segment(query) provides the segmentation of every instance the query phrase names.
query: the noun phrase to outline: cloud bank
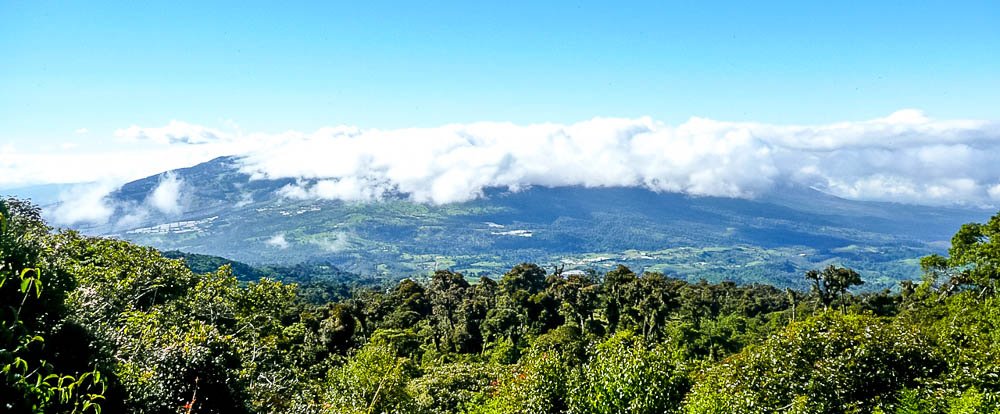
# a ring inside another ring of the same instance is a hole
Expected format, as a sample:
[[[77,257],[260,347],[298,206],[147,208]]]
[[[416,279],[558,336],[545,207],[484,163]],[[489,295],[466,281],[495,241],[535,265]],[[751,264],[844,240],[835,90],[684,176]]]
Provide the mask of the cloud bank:
[[[178,217],[184,212],[187,199],[184,192],[186,183],[170,171],[160,176],[159,182],[142,202],[131,202],[112,199],[111,193],[119,189],[121,185],[114,185],[107,182],[76,185],[59,194],[59,202],[44,212],[55,224],[71,226],[76,225],[103,225],[111,222],[116,213],[120,214],[113,222],[113,227],[119,229],[129,229],[141,225],[152,213],[157,213],[166,218]]]
[[[532,186],[643,187],[651,190],[709,196],[754,197],[788,184],[810,186],[844,198],[933,205],[1000,206],[1000,123],[991,120],[935,120],[916,110],[901,110],[880,119],[813,125],[797,125],[737,122],[695,118],[674,126],[648,118],[599,118],[571,124],[548,123],[525,125],[491,122],[446,125],[441,127],[382,130],[343,126],[322,128],[314,132],[246,133],[234,125],[214,128],[175,121],[159,128],[134,126],[116,131],[121,150],[87,153],[20,153],[10,147],[0,147],[0,186],[39,177],[44,182],[66,182],[66,176],[89,181],[122,182],[227,155],[239,155],[241,169],[256,179],[294,178],[296,182],[281,189],[278,195],[289,198],[370,201],[402,193],[415,201],[438,204],[470,200],[482,195],[485,188],[498,187],[516,190]],[[182,210],[184,183],[167,174],[145,203],[150,210],[173,215]],[[100,207],[101,195],[81,190],[66,196],[90,207],[75,213],[64,211],[65,222],[104,220],[109,213]]]
[[[297,178],[298,182],[281,189],[281,196],[299,199],[313,198],[369,201],[400,192],[419,202],[446,203],[475,199],[488,187],[505,187],[515,190],[529,186],[644,187],[652,190],[709,196],[755,197],[784,183],[810,186],[846,198],[937,205],[991,206],[1000,203],[1000,125],[994,122],[969,120],[934,120],[915,110],[903,110],[880,119],[819,125],[784,125],[718,121],[696,117],[674,127],[648,118],[630,119],[600,118],[568,125],[556,124],[517,125],[506,123],[480,123],[417,129],[368,130],[346,127],[322,129],[311,134],[291,133],[271,137],[261,148],[245,153],[242,169],[258,178]]]

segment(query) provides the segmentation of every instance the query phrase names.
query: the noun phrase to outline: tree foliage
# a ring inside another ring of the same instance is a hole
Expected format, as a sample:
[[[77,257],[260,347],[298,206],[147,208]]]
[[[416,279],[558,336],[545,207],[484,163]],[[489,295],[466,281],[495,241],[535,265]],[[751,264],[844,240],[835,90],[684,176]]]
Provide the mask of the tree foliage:
[[[66,309],[63,302],[68,290],[74,285],[62,267],[46,258],[48,229],[42,221],[38,209],[26,203],[9,199],[0,201],[0,411],[16,413],[75,412],[101,412],[101,402],[104,398],[105,384],[100,371],[86,361],[72,361],[79,354],[65,343],[53,342],[52,338],[68,339],[72,328],[65,323]]]
[[[173,253],[174,260],[153,249],[118,240],[87,237],[72,231],[52,232],[30,204],[8,199],[0,202],[0,412],[225,413],[669,413],[796,412],[947,413],[998,412],[1000,408],[1000,298],[998,294],[1000,214],[984,224],[969,223],[958,230],[946,255],[923,257],[924,278],[902,283],[898,291],[856,292],[863,275],[836,265],[804,273],[812,289],[801,291],[756,284],[690,282],[654,272],[637,273],[622,265],[606,273],[548,271],[534,264],[522,263],[500,277],[472,279],[448,270],[396,279],[397,283],[369,286],[308,275],[316,266],[232,269],[223,259]],[[295,277],[282,281],[264,277],[271,275]]]

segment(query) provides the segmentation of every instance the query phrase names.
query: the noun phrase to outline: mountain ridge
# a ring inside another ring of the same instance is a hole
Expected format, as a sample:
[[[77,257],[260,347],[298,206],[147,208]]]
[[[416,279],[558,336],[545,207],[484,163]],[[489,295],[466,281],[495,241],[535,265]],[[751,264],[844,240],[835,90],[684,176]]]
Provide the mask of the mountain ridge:
[[[117,210],[107,225],[78,227],[86,233],[124,238],[163,249],[221,256],[253,264],[287,264],[322,259],[357,274],[419,274],[445,267],[473,274],[494,274],[523,261],[581,269],[621,262],[646,270],[659,270],[685,277],[798,285],[801,271],[834,262],[848,264],[868,273],[873,287],[889,286],[899,279],[915,277],[917,257],[938,251],[959,224],[987,219],[989,212],[971,209],[846,200],[807,187],[781,186],[755,199],[704,197],[627,187],[530,187],[515,191],[488,187],[480,198],[464,202],[440,205],[414,203],[398,195],[371,203],[283,198],[277,191],[296,179],[254,179],[239,170],[238,157],[222,157],[191,167],[173,170],[127,183],[108,197]],[[179,212],[170,214],[148,207],[152,192],[167,178],[179,181]]]

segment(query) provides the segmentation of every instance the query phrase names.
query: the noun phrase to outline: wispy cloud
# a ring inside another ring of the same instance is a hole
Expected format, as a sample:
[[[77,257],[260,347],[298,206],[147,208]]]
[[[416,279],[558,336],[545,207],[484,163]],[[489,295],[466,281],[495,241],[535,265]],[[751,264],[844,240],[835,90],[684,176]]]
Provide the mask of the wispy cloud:
[[[203,144],[227,140],[233,138],[230,134],[223,131],[189,123],[174,120],[162,127],[142,127],[135,125],[115,131],[115,136],[123,140],[140,141],[147,140],[162,144]]]
[[[84,223],[105,223],[115,213],[115,208],[108,196],[116,187],[106,183],[77,185],[59,195],[60,202],[48,213],[56,223],[64,225],[72,225]]]
[[[147,200],[148,204],[163,214],[174,215],[178,214],[182,212],[181,197],[181,190],[184,182],[174,174],[169,172],[162,176],[158,185],[150,194]]]
[[[338,232],[331,235],[327,235],[311,240],[310,242],[315,245],[328,252],[336,253],[337,252],[343,251],[350,247],[350,236],[346,233],[342,232]]]
[[[284,232],[276,234],[265,242],[267,245],[281,249],[287,249],[290,245],[286,238]]]
[[[110,195],[121,186],[107,182],[92,184],[82,184],[73,186],[59,194],[59,203],[46,212],[54,224],[67,226],[80,225],[103,225],[110,224],[117,229],[128,229],[139,225],[151,215],[157,213],[167,216],[176,216],[182,213],[187,198],[184,193],[185,182],[172,173],[166,173],[161,176],[158,184],[141,203],[132,201],[115,200]]]

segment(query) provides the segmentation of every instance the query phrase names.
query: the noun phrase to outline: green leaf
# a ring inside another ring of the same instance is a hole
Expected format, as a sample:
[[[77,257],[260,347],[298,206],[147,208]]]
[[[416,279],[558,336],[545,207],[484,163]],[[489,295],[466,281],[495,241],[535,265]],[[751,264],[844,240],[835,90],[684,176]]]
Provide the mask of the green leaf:
[[[24,280],[26,276],[29,272],[34,271],[37,276],[38,272],[38,268],[24,268],[20,273],[20,279]]]

